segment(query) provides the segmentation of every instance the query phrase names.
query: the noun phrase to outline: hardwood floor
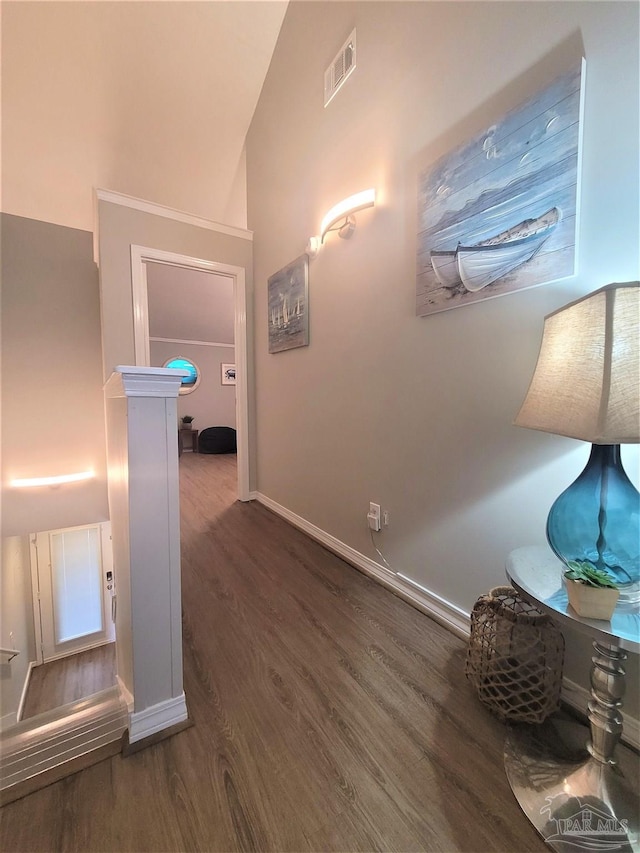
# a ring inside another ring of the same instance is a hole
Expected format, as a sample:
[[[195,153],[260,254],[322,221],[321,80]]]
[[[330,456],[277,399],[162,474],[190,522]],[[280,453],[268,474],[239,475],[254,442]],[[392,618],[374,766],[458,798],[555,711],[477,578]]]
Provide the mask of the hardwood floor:
[[[58,660],[46,663],[33,669],[30,679],[22,718],[26,719],[60,706],[91,695],[116,684],[115,643],[110,643],[105,645]]]
[[[181,457],[184,656],[187,700],[194,727],[125,759],[119,755],[3,808],[0,844],[3,851],[466,851],[547,851],[510,793],[503,767],[504,727],[481,707],[463,676],[464,643],[406,603],[349,566],[260,505],[235,503],[235,457],[186,454]]]

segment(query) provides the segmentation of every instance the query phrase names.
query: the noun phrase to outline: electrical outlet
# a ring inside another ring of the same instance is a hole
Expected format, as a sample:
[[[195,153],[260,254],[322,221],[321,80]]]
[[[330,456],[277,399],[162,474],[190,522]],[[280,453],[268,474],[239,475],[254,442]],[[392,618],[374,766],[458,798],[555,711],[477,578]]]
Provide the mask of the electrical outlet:
[[[368,516],[367,514],[368,525],[371,530],[380,531],[381,527],[381,506],[370,501]]]
[[[385,527],[389,527],[390,515],[388,510],[384,510],[382,513],[382,526]]]

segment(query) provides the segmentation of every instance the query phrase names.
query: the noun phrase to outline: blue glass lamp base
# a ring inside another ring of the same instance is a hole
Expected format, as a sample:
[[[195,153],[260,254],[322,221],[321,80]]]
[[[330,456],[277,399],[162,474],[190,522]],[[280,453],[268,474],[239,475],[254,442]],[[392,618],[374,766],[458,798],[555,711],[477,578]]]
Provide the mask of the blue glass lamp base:
[[[621,600],[636,601],[640,599],[640,495],[628,478],[622,466],[619,445],[594,445],[586,467],[576,481],[557,498],[550,511],[547,522],[547,539],[552,549],[563,562],[576,561],[588,561],[608,573],[621,589]]]

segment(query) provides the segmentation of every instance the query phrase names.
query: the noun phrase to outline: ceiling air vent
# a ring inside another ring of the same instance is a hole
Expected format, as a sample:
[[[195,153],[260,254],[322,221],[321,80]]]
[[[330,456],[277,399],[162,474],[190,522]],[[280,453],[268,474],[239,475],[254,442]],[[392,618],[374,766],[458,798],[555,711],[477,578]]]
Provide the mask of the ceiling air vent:
[[[354,29],[335,58],[327,69],[324,76],[324,106],[326,107],[356,67],[356,31]]]

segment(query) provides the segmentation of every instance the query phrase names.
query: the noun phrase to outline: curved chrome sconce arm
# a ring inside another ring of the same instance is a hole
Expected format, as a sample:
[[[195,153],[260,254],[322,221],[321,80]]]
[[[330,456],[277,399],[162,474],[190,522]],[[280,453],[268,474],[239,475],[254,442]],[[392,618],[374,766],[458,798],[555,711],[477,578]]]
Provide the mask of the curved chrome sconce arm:
[[[375,202],[375,189],[371,188],[346,198],[330,209],[322,220],[320,232],[320,242],[322,243],[328,231],[338,230],[340,237],[349,237],[355,227],[355,217],[352,215],[361,210],[374,206]],[[335,227],[341,220],[345,220],[342,224]]]
[[[361,210],[374,206],[376,193],[374,187],[355,194],[343,200],[330,209],[322,220],[319,237],[311,237],[306,251],[312,257],[316,255],[327,234],[332,231],[337,231],[341,238],[349,238],[355,228],[356,222],[354,214]]]

